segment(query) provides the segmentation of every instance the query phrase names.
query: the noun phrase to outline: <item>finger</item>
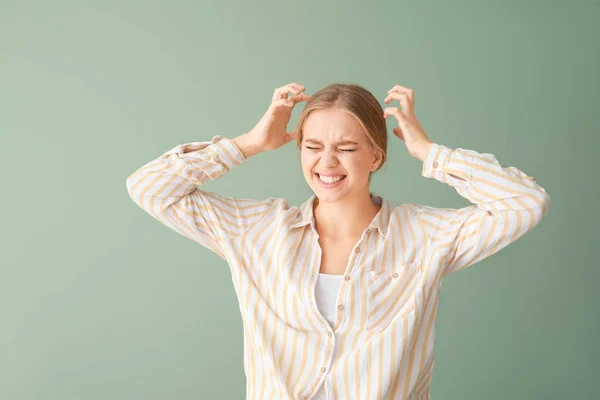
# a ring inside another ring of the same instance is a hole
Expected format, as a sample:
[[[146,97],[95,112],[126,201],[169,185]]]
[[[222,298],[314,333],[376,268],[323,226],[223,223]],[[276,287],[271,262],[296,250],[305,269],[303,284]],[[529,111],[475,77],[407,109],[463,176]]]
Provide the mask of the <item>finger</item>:
[[[299,102],[306,101],[308,101],[311,97],[311,96],[301,93],[296,95],[295,95],[290,98],[294,103],[295,104]]]
[[[289,85],[291,85],[298,89],[300,92],[305,90],[305,87],[303,85],[296,83],[292,83]]]
[[[386,118],[390,116],[394,116],[397,120],[400,126],[402,126],[406,121],[406,116],[397,108],[393,107],[389,107],[384,109],[384,118]]]
[[[301,92],[305,90],[303,86],[296,83],[290,83],[290,84],[282,86],[276,89],[275,90],[272,99],[272,101],[278,100],[284,98],[282,99],[287,99],[290,92],[291,93],[296,94]]]
[[[399,85],[395,85],[392,89],[388,90],[387,94],[394,92],[402,93],[406,93],[411,101],[414,102],[414,92],[412,89]]]
[[[286,92],[286,94],[289,93],[290,92],[296,94],[297,94],[305,90],[305,86],[304,88],[302,85],[295,83],[291,83],[287,85],[286,85],[282,88],[287,89],[288,89],[288,92]]]
[[[400,139],[404,140],[404,137],[402,129],[399,127],[395,127],[393,130],[393,131]]]
[[[274,110],[275,109],[282,107],[293,107],[295,103],[290,99],[280,99],[275,101],[271,104],[271,106]]]
[[[276,89],[275,90],[273,94],[272,99],[273,102],[279,100],[283,99],[287,99],[290,92],[294,94],[298,93],[298,90],[289,85],[287,86],[283,86]]]
[[[384,103],[388,103],[395,99],[399,101],[401,105],[403,111],[406,115],[410,115],[413,113],[414,107],[410,99],[406,93],[391,92],[384,100]]]
[[[295,140],[296,140],[297,136],[297,131],[293,131],[291,132],[287,132],[288,138],[287,136],[287,141],[289,142]]]
[[[305,90],[305,87],[302,85],[295,82],[294,82],[286,85],[284,86],[288,86],[293,87],[300,91]]]

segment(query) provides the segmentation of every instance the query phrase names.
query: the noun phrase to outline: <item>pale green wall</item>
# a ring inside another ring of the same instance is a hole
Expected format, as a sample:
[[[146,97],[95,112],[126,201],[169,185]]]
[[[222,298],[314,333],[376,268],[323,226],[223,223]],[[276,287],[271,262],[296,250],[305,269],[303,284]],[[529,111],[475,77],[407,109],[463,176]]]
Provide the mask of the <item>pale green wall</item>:
[[[525,237],[493,256],[444,280],[437,320],[436,360],[432,390],[432,399],[598,399],[600,334],[598,236],[598,147],[600,3],[588,1],[483,2],[279,1],[267,2],[211,2],[211,6],[192,1],[0,2],[0,177],[2,181],[0,239],[0,400],[243,399],[245,387],[242,359],[242,323],[228,267],[219,257],[159,223],[129,200],[124,180],[137,168],[182,142],[209,140],[215,133],[233,138],[251,128],[264,113],[275,87],[295,80],[306,86],[309,94],[332,82],[353,82],[367,87],[383,102],[386,91],[396,83],[415,89],[417,117],[432,140],[453,148],[459,147],[495,154],[503,165],[513,165],[533,176],[551,194],[552,204],[546,219]],[[261,154],[206,188],[226,195],[255,198],[284,197],[297,206],[311,194],[301,174],[297,149],[292,144],[274,152]],[[468,205],[450,186],[421,177],[421,164],[392,133],[393,121],[389,118],[390,140],[388,164],[373,177],[372,189],[397,205],[410,201],[444,208]]]

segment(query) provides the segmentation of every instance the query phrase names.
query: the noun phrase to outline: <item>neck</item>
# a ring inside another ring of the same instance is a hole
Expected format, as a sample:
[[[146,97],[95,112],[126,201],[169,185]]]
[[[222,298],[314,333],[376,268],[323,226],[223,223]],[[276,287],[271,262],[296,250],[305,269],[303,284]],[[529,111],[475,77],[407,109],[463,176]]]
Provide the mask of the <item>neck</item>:
[[[357,196],[351,198],[347,196],[334,202],[323,202],[316,198],[315,199],[313,210],[315,221],[315,227],[320,237],[339,238],[359,237],[369,225],[377,214],[381,206],[373,204],[368,191],[365,195]]]

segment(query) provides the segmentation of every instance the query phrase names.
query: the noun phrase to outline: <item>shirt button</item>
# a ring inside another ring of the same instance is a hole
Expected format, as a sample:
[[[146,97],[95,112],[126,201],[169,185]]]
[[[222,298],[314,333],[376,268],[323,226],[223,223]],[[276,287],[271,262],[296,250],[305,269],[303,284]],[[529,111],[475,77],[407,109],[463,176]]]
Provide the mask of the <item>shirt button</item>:
[[[433,166],[435,168],[437,168],[439,166],[438,161],[434,161]]]
[[[343,305],[339,305],[338,308],[338,309],[342,310],[344,308]]]
[[[350,276],[345,276],[345,280],[350,280]]]
[[[394,273],[392,276],[394,277],[392,278],[397,278],[398,277],[398,273]]]
[[[321,367],[321,372],[325,372],[326,370],[326,369],[324,366],[322,369]]]
[[[328,336],[331,337],[332,337],[332,333],[330,332],[328,332]]]
[[[360,252],[360,248],[356,248],[355,251],[355,253],[359,253]]]

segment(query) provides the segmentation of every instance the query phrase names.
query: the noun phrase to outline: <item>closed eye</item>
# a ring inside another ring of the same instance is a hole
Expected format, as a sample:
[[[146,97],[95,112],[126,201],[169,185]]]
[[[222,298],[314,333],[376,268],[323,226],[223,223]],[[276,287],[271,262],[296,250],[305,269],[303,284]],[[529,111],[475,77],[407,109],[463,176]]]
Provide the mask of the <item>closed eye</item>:
[[[340,149],[341,151],[346,152],[353,152],[357,150],[355,149]],[[307,146],[305,147],[311,150],[319,150],[321,149],[317,148]]]

